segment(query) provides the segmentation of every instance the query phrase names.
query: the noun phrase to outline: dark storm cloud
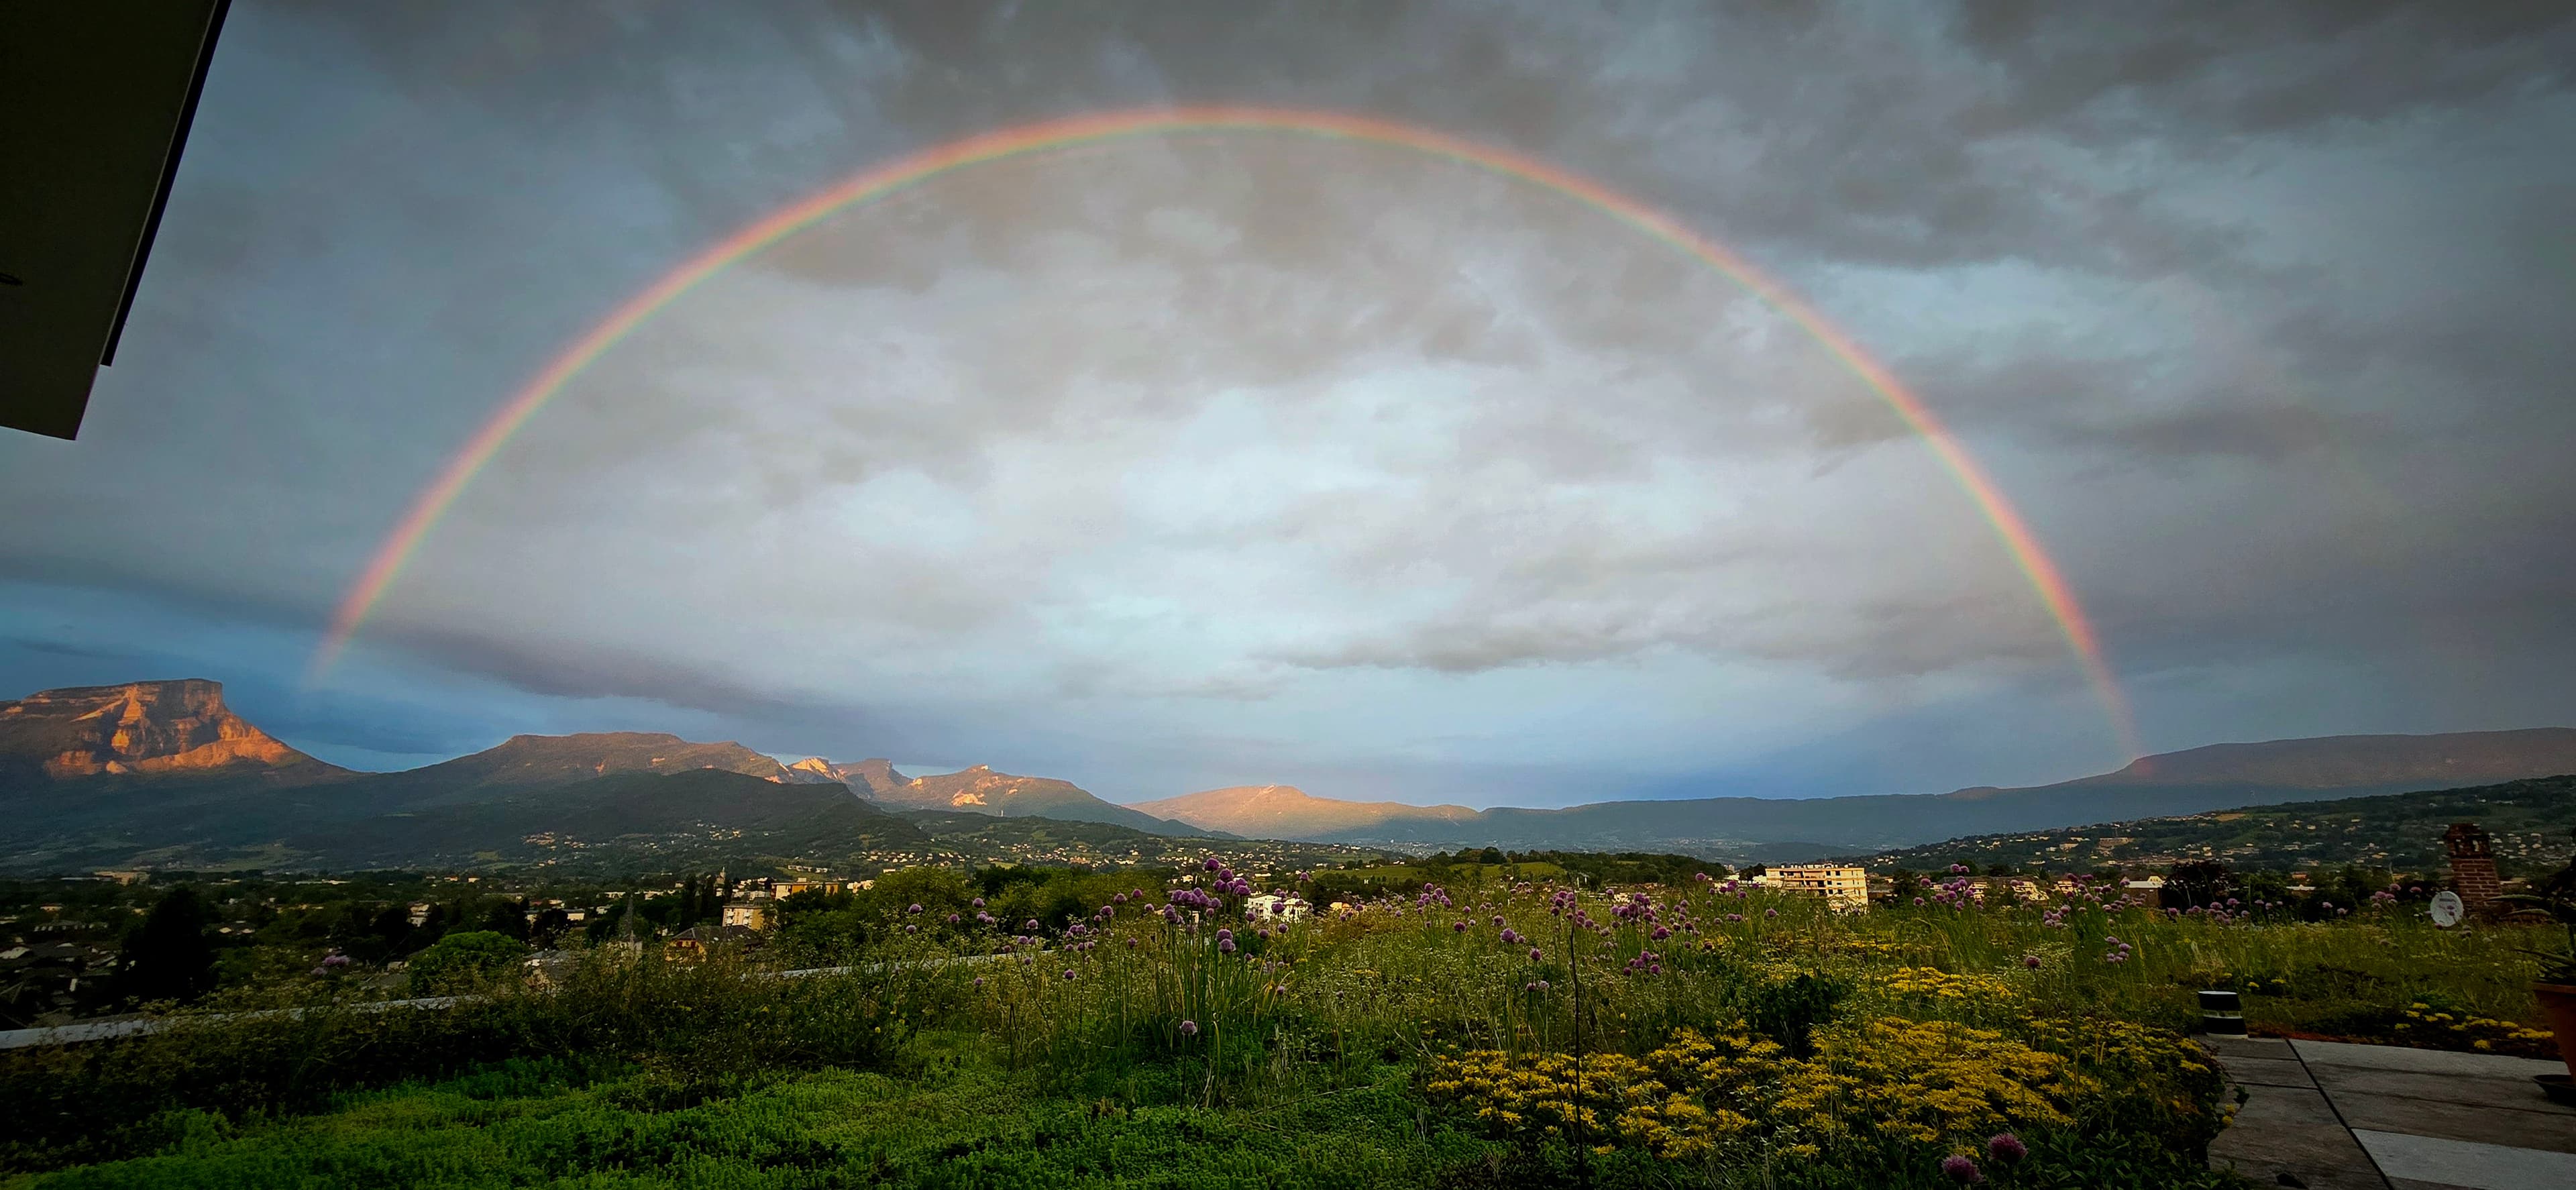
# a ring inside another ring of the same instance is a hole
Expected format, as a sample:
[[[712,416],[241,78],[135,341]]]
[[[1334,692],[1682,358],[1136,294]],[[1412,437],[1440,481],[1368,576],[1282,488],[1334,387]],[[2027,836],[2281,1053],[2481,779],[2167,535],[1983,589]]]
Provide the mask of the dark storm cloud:
[[[1541,155],[1658,205],[1804,293],[1930,403],[2029,515],[2084,597],[2162,742],[2576,715],[2537,661],[2576,653],[2571,469],[2576,170],[2567,164],[2576,17],[2565,5],[1413,3],[785,3],[748,7],[637,3],[383,7],[256,3],[236,13],[130,338],[77,452],[0,442],[0,574],[162,593],[263,633],[316,623],[422,482],[545,358],[673,263],[782,203],[905,151],[1026,120],[1148,103],[1241,102],[1374,113]],[[1248,757],[1365,784],[1424,780],[1420,759],[1539,708],[1605,705],[1603,672],[1639,674],[1638,703],[1724,697],[1802,708],[1806,735],[1669,726],[1516,761],[1522,772],[1825,773],[1818,749],[1989,768],[1926,784],[2022,780],[2075,761],[1977,721],[2066,722],[2066,647],[2000,549],[1883,400],[1716,276],[1557,195],[1370,146],[1229,138],[1138,142],[997,165],[833,220],[704,285],[593,366],[476,481],[396,584],[360,650],[476,676],[516,708],[650,699],[695,725],[863,750],[1059,758],[1182,780]],[[485,716],[410,735],[311,712],[312,731],[389,753],[494,729]]]

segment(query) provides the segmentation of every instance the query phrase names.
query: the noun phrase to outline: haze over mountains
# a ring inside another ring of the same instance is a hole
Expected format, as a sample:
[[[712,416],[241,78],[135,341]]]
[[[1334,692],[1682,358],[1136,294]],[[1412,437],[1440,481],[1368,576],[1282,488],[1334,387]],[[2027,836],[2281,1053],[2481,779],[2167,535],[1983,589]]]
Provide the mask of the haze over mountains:
[[[1048,819],[1163,836],[1217,835],[1426,850],[1461,846],[1684,851],[1720,859],[1783,859],[1918,845],[1952,838],[2184,814],[2251,805],[2396,793],[2576,773],[2576,728],[2419,736],[2357,736],[2219,745],[2145,758],[2119,771],[2040,787],[1798,800],[1742,797],[1596,803],[1554,810],[1338,801],[1282,785],[1236,787],[1120,806],[1060,779],[999,774],[988,767],[910,778],[881,758],[839,764],[817,756],[789,764],[733,742],[701,743],[658,732],[517,736],[482,752],[398,773],[352,773],[307,756],[230,712],[215,681],[181,680],[47,691],[0,705],[0,866],[25,871],[262,857],[276,867],[510,860],[613,840],[672,856],[715,848],[771,856],[849,855],[922,845],[924,825],[987,819]]]

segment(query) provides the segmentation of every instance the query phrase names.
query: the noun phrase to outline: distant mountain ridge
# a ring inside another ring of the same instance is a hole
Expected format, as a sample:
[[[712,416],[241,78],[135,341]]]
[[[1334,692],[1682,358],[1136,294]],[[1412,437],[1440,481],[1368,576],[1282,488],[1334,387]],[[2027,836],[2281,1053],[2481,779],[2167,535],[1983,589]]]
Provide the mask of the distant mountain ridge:
[[[700,743],[666,733],[620,732],[517,736],[467,756],[399,772],[363,773],[333,767],[283,744],[225,708],[219,682],[188,679],[46,691],[0,705],[0,869],[57,871],[140,862],[226,863],[250,853],[276,864],[533,862],[598,855],[601,848],[675,859],[726,853],[847,858],[869,850],[920,851],[929,838],[903,814],[924,810],[1088,822],[1165,836],[1199,836],[1207,832],[1107,803],[1067,782],[994,773],[990,768],[910,779],[879,758],[841,765],[816,757],[789,765],[735,742]]]
[[[0,704],[0,867],[76,870],[146,856],[320,846],[341,830],[382,833],[394,819],[411,819],[422,839],[465,828],[544,834],[553,822],[613,820],[615,796],[640,797],[634,820],[671,834],[759,831],[770,840],[810,837],[778,816],[822,814],[856,839],[906,840],[909,835],[859,811],[1087,821],[1168,836],[1220,835],[1416,849],[1465,846],[1684,851],[1724,860],[1783,859],[1904,847],[1961,837],[2190,814],[2244,806],[2429,790],[2576,773],[2576,729],[2557,728],[2419,736],[2353,736],[2217,745],[2144,758],[2118,771],[2039,787],[1797,800],[1742,797],[1589,803],[1564,809],[1473,808],[1325,799],[1284,784],[1234,787],[1120,806],[1063,780],[998,773],[988,766],[911,778],[880,757],[845,764],[814,757],[788,764],[734,742],[698,743],[660,732],[516,736],[482,752],[399,773],[351,773],[293,749],[228,710],[216,682],[189,679],[52,690]],[[837,796],[859,807],[850,813],[828,810]],[[743,792],[810,787],[812,795]]]
[[[1043,817],[1073,821],[1103,822],[1164,835],[1199,834],[1194,826],[1107,801],[1071,783],[1057,779],[1019,776],[997,772],[983,764],[953,773],[907,778],[883,761],[873,760],[846,767],[864,796],[882,805],[903,810],[970,812],[1005,817]]]
[[[1473,822],[1480,812],[1458,805],[1419,806],[1393,802],[1355,802],[1317,797],[1292,786],[1267,785],[1225,788],[1129,805],[1132,809],[1196,826],[1252,837],[1298,838],[1308,834],[1367,830],[1392,822],[1447,824]]]
[[[1590,803],[1562,809],[1427,807],[1318,798],[1286,786],[1240,787],[1136,804],[1140,808],[1207,828],[1266,837],[1393,847],[1474,846],[1681,850],[1721,859],[1801,858],[1838,851],[1908,847],[1957,837],[2184,814],[2284,801],[2379,795],[2576,773],[2576,728],[2548,728],[2413,736],[2348,736],[2216,745],[2143,758],[2116,772],[2028,788],[1977,787],[1936,795],[1865,795],[1802,800],[1743,797]]]

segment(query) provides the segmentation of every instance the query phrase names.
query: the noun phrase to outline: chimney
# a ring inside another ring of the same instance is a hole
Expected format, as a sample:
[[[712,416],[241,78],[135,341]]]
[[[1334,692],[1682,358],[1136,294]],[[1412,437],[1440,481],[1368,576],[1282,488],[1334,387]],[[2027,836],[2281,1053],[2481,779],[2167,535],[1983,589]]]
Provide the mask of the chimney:
[[[2474,823],[2454,823],[2442,837],[2449,857],[2454,889],[2468,908],[2474,909],[2494,899],[2500,892],[2499,878],[2492,852],[2491,837]]]

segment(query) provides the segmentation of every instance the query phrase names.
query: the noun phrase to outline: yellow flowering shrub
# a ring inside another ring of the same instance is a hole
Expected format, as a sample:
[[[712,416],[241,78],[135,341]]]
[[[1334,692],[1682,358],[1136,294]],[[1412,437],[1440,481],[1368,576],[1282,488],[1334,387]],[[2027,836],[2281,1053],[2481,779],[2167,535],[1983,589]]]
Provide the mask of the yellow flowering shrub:
[[[1919,1143],[1972,1139],[2011,1124],[2063,1125],[2071,1120],[2065,1109],[2081,1088],[2066,1057],[2033,1049],[1998,1032],[1945,1021],[1922,1022],[1881,1017],[1856,1027],[1822,1034],[1819,1057],[1791,1072],[1777,1109],[1817,1134],[1838,1134],[1853,1120]]]
[[[2554,1043],[2555,1035],[2549,1030],[2531,1028],[2517,1022],[2466,1013],[2436,1011],[2425,1002],[2414,1002],[2403,1012],[2404,1020],[2392,1027],[2404,1040],[2429,1045],[2437,1039],[2447,1044],[2467,1043],[2475,1051],[2495,1051],[2501,1043],[2508,1051],[2520,1051],[2530,1047],[2548,1047]],[[2419,1036],[2406,1037],[2409,1032]]]
[[[1739,1028],[1712,1036],[1684,1028],[1642,1059],[1614,1054],[1588,1056],[1581,1066],[1579,1112],[1575,1063],[1568,1054],[1513,1057],[1491,1050],[1438,1059],[1426,1088],[1432,1095],[1465,1106],[1498,1135],[1567,1136],[1578,1120],[1586,1138],[1638,1144],[1663,1157],[1705,1156],[1738,1136],[1764,1135],[1790,1154],[1814,1154],[1824,1141],[1871,1131],[1911,1142],[1965,1144],[2004,1127],[2069,1124],[2068,1104],[2084,1087],[2067,1058],[2031,1048],[1996,1032],[1947,1021],[1921,1022],[1888,1017],[1818,1033],[1818,1055],[1803,1061]]]
[[[1983,976],[1950,974],[1931,967],[1901,967],[1876,979],[1877,986],[1892,995],[1956,1000],[1991,1001],[2013,998],[2017,993],[2004,980]]]

